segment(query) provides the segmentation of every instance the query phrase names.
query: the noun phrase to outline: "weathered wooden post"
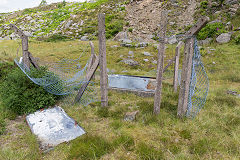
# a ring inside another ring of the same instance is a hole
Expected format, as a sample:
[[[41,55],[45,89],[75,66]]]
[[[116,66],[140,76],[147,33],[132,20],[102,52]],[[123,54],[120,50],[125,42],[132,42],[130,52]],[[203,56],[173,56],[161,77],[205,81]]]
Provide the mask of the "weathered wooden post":
[[[22,40],[22,44],[23,58],[23,62],[28,69],[30,68],[30,63],[32,63],[32,64],[35,68],[39,69],[39,67],[31,53],[28,50],[28,37],[19,29],[13,24],[10,24],[10,28],[14,30],[16,34],[18,34]]]
[[[158,49],[158,54],[157,71],[157,78],[156,76],[157,85],[155,90],[154,105],[154,114],[158,114],[160,113],[161,97],[162,84],[163,68],[164,59],[165,47],[165,38],[166,34],[167,18],[167,14],[168,14],[166,10],[165,10],[161,12],[161,22],[162,22],[160,26],[160,41]]]
[[[175,53],[175,58],[174,73],[174,77],[173,82],[174,92],[177,92],[178,82],[178,75],[179,65],[180,51],[181,48],[184,43],[185,42],[180,41],[176,47],[175,51],[176,55]]]
[[[107,88],[108,82],[107,68],[106,57],[106,45],[105,28],[105,14],[100,13],[98,16],[98,27],[99,45],[99,50],[100,68],[100,78],[101,96],[101,105],[104,107],[108,106],[108,92]]]
[[[178,116],[183,117],[184,117],[187,111],[188,102],[188,98],[189,92],[190,82],[192,67],[192,60],[194,52],[194,40],[193,36],[197,34],[207,23],[209,20],[208,16],[203,18],[200,18],[196,24],[186,33],[186,35],[188,38],[186,41],[185,45],[184,54],[184,58],[182,70],[181,79],[180,89],[179,93],[178,108]]]
[[[96,56],[94,50],[94,45],[91,41],[89,42],[91,49],[91,55],[89,63],[87,69],[87,73],[90,71],[91,67],[95,61],[96,60]],[[95,75],[93,75],[92,78],[93,80],[95,77]]]

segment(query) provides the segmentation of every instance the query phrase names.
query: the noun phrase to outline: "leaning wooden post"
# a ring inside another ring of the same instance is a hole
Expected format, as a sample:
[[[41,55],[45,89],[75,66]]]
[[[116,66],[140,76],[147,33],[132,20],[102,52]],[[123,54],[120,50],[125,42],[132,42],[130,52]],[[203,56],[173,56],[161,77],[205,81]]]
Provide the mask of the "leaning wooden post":
[[[107,88],[108,82],[107,82],[108,80],[106,58],[106,45],[105,28],[105,14],[100,13],[98,16],[98,27],[99,45],[99,50],[100,68],[100,78],[101,96],[101,105],[104,107],[108,106],[108,92]]]
[[[91,54],[90,61],[87,63],[89,63],[87,69],[87,74],[89,72],[92,66],[95,61],[96,57],[94,50],[94,46],[93,42],[90,41],[89,43],[91,48]],[[93,74],[92,79],[95,79],[95,75],[94,76]]]
[[[175,56],[175,60],[174,71],[174,75],[173,84],[174,92],[177,92],[178,82],[178,75],[179,65],[180,51],[181,48],[184,43],[181,41],[180,41],[176,47],[175,52],[176,53]]]
[[[186,35],[188,38],[186,41],[185,45],[184,54],[184,58],[182,70],[181,79],[180,89],[179,93],[178,108],[178,116],[183,117],[184,117],[187,111],[188,104],[188,100],[189,92],[190,82],[192,67],[192,60],[194,52],[194,40],[193,36],[197,34],[207,23],[209,20],[208,16],[203,18],[200,18],[196,24],[186,33]]]
[[[155,90],[154,105],[154,114],[158,114],[160,113],[161,97],[162,84],[163,70],[164,57],[165,47],[165,38],[166,34],[167,16],[167,10],[166,12],[165,10],[161,12],[161,20],[160,37],[160,41],[158,49],[158,55],[157,72],[157,78],[156,76],[157,85]]]
[[[35,68],[39,69],[39,67],[36,61],[32,55],[28,50],[28,37],[19,29],[13,24],[10,24],[10,28],[14,30],[16,34],[18,34],[22,40],[22,44],[23,58],[23,64],[25,64],[25,65],[29,70],[30,66],[30,63],[32,63],[32,64]]]
[[[30,68],[30,61],[28,51],[28,37],[19,29],[14,25],[12,24],[10,24],[10,28],[14,30],[20,37],[22,39],[22,43],[23,59],[23,65],[24,63],[26,67],[29,68]]]

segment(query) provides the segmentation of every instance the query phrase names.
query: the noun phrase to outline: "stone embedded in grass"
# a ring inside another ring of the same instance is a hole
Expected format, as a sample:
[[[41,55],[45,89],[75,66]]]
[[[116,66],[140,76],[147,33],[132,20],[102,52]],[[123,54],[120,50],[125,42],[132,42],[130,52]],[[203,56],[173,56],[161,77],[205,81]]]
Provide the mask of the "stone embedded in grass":
[[[148,62],[150,60],[147,59],[143,59],[144,62]]]
[[[67,142],[76,138],[84,134],[85,134],[85,132],[73,119],[68,116],[62,108],[57,106],[57,107],[52,108],[44,110],[38,111],[32,114],[29,114],[26,118],[27,122],[30,127],[32,132],[36,135],[37,135],[38,139],[40,142],[40,148],[45,151],[50,149],[55,146],[63,142]]]
[[[157,64],[157,61],[155,60],[152,61],[153,64]]]
[[[151,53],[147,52],[143,52],[144,55],[147,56],[152,56]]]
[[[240,93],[239,95],[237,91],[234,91],[228,90],[227,93],[228,94],[235,96],[238,98],[240,98]]]
[[[223,33],[219,35],[216,39],[217,42],[220,43],[228,43],[231,39],[231,34],[229,33]]]
[[[128,65],[133,66],[138,66],[139,64],[139,63],[131,59],[125,59],[119,62],[122,62]]]
[[[140,112],[138,110],[137,111],[131,112],[127,112],[124,117],[124,121],[134,121],[136,119],[136,115]]]

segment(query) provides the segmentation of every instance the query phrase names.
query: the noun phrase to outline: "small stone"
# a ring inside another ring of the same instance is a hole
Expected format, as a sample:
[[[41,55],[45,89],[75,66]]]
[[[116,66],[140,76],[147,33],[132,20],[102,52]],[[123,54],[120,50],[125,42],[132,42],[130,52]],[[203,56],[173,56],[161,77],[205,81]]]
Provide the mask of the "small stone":
[[[229,42],[231,38],[231,34],[227,33],[223,33],[217,37],[216,40],[218,43],[228,43]]]
[[[121,42],[127,44],[129,44],[133,42],[129,39],[120,39]]]
[[[153,60],[152,62],[153,64],[157,64],[157,60]]]
[[[175,35],[168,38],[168,42],[169,44],[173,44],[178,42],[176,36]]]
[[[134,52],[133,51],[129,51],[129,53],[128,54],[132,56],[134,55]]]
[[[118,45],[115,45],[111,46],[111,48],[115,48],[120,47]]]
[[[142,53],[146,56],[153,56],[148,52],[144,52]]]
[[[199,43],[201,45],[209,45],[212,41],[214,39],[210,38],[206,38],[205,40],[200,40]]]
[[[133,47],[133,45],[131,44],[121,43],[121,46],[124,47]]]
[[[88,36],[85,36],[81,37],[81,40],[84,41],[88,41]]]
[[[148,62],[150,60],[147,59],[143,59],[144,62]]]
[[[135,61],[131,59],[125,59],[121,61],[119,61],[131,66],[135,66],[139,65],[138,62]]]
[[[132,112],[127,112],[124,117],[124,121],[132,121],[136,120],[136,117],[139,112],[139,110]]]

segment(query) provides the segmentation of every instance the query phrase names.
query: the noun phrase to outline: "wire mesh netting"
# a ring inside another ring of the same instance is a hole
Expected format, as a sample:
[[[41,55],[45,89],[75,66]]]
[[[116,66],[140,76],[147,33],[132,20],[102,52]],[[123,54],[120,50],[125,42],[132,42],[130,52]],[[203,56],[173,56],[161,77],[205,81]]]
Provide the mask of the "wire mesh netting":
[[[204,65],[201,59],[201,55],[198,46],[197,41],[195,38],[194,47],[194,52],[192,64],[192,68],[191,79],[190,83],[188,101],[187,116],[190,117],[194,117],[197,115],[204,105],[205,104],[208,93],[209,87],[209,82],[207,74],[204,68]]]
[[[66,102],[71,103],[72,103],[79,90],[83,84],[88,83],[85,81],[85,77],[87,70],[88,62],[84,65],[83,61],[81,61],[81,57],[85,51],[84,49],[84,51],[79,58],[74,60],[70,59],[63,59],[60,61],[52,64],[48,66],[47,65],[43,66],[41,66],[39,70],[35,69],[32,65],[29,69],[23,62],[23,58],[21,57],[17,58],[14,60],[15,62],[27,77],[33,82],[38,85],[42,87],[48,92],[52,94],[57,95],[65,96]],[[91,82],[90,82],[83,95],[80,101],[79,102],[84,105],[87,105],[97,100],[98,97],[96,96],[98,91],[95,86],[95,83]]]

